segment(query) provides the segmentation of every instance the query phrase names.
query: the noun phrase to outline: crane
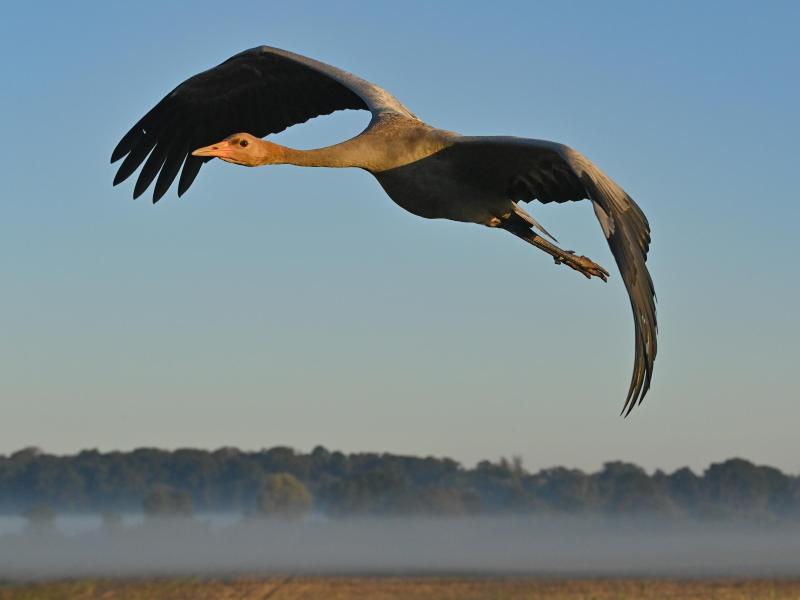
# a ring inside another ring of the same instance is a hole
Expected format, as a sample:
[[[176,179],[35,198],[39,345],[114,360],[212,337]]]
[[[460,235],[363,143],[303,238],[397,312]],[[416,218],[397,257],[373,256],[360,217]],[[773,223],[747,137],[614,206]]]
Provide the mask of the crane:
[[[565,145],[549,141],[507,136],[466,136],[427,125],[385,89],[338,68],[279,48],[260,46],[242,52],[178,85],[149,111],[122,138],[112,153],[111,162],[122,160],[113,182],[116,186],[141,168],[132,193],[136,199],[155,181],[153,203],[161,199],[180,172],[177,192],[180,197],[192,184],[204,163],[214,158],[244,166],[287,164],[309,167],[359,168],[372,174],[393,201],[411,213],[429,219],[447,219],[505,230],[549,254],[557,264],[564,264],[589,278],[607,279],[610,273],[589,258],[561,249],[540,223],[519,204],[535,200],[542,203],[590,200],[626,287],[634,317],[635,351],[633,372],[622,411],[627,416],[649,391],[657,348],[657,327],[654,286],[646,264],[651,232],[645,214],[625,191],[581,153]],[[262,138],[318,116],[345,109],[368,110],[373,116],[364,131],[352,138],[330,146],[309,150],[292,149]]]

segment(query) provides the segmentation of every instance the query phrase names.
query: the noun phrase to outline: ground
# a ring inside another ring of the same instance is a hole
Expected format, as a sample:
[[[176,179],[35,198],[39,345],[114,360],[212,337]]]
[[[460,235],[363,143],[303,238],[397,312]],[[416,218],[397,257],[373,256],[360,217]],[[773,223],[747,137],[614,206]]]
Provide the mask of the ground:
[[[99,579],[38,583],[0,584],[0,600],[38,600],[75,599],[134,600],[165,599],[218,600],[237,599],[310,600],[314,599],[337,600],[368,598],[372,600],[449,600],[518,599],[535,600],[716,599],[725,600],[768,599],[774,600],[800,599],[800,579],[700,580],[640,579],[572,579],[458,578],[427,577],[423,578],[376,577],[275,577],[269,578],[194,579],[133,579],[127,580]]]

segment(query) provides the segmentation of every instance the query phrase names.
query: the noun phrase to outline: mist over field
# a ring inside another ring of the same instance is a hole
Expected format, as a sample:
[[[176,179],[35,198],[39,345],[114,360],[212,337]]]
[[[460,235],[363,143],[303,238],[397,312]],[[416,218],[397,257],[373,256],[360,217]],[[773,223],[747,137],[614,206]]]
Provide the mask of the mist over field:
[[[328,519],[313,517],[297,520],[231,518],[226,520],[202,518],[148,519],[132,525],[101,526],[68,535],[56,529],[38,530],[30,529],[0,536],[0,578],[19,579],[113,575],[205,575],[290,573],[295,574],[444,573],[557,575],[561,576],[620,575],[659,576],[772,576],[796,574],[800,569],[800,524],[686,520],[547,517],[420,517]]]
[[[609,462],[593,474],[558,466],[530,473],[519,460],[484,461],[468,468],[451,459],[370,453],[347,454],[318,447],[306,454],[283,446],[258,451],[181,449],[174,451],[139,449],[129,452],[84,451],[74,455],[53,455],[29,448],[0,458],[0,579],[110,575],[418,573],[643,576],[784,575],[800,573],[800,477],[739,458],[712,464],[700,474],[687,469],[650,473],[631,463]]]

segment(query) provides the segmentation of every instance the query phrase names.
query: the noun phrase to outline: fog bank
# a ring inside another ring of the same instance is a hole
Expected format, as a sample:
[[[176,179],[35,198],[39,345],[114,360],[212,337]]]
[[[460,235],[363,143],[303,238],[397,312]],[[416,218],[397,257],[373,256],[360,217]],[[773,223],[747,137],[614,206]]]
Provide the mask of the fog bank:
[[[69,535],[47,530],[0,536],[0,578],[21,579],[73,576],[200,575],[291,573],[295,574],[368,573],[463,573],[571,576],[610,575],[664,576],[791,575],[800,574],[800,523],[774,523],[770,524],[624,519],[530,517],[428,518],[353,519],[285,521],[249,518],[224,527],[216,527],[197,519],[148,521],[135,526],[109,528]]]

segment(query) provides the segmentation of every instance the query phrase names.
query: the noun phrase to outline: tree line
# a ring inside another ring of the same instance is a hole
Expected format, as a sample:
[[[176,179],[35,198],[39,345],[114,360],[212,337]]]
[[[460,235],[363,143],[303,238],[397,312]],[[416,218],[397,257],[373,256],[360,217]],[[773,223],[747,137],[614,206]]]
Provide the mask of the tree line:
[[[711,465],[700,475],[685,467],[668,474],[660,470],[650,474],[636,464],[608,461],[597,473],[560,467],[528,472],[518,458],[483,461],[470,469],[449,458],[405,456],[382,453],[344,453],[319,447],[306,454],[283,446],[253,452],[224,447],[213,451],[197,449],[163,450],[143,447],[129,452],[86,450],[73,455],[52,455],[31,447],[0,457],[0,514],[26,514],[47,507],[57,512],[137,512],[189,514],[193,511],[237,511],[245,514],[314,511],[331,516],[432,514],[437,515],[540,513],[626,515],[653,514],[670,517],[755,518],[800,518],[800,477],[785,474],[773,467],[756,465],[744,459],[735,458]]]

